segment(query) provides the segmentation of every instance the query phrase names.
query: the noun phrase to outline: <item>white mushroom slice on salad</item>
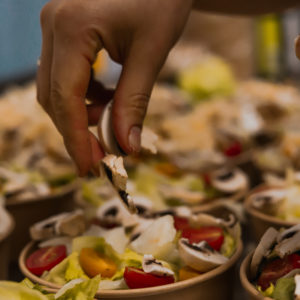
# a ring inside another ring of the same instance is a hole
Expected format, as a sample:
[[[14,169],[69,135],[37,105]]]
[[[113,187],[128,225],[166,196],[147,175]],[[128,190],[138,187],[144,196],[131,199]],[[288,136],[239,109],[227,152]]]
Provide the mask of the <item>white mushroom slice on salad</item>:
[[[290,238],[295,234],[300,231],[300,224],[297,224],[279,233],[279,235],[277,237],[277,243],[279,243],[283,241],[285,239]]]
[[[256,276],[259,266],[265,256],[266,258],[274,246],[278,235],[278,231],[272,227],[270,227],[264,234],[261,239],[252,257],[252,259],[250,265],[250,272],[252,279]]]
[[[172,270],[168,268],[163,266],[163,263],[157,260],[151,255],[145,254],[143,258],[142,267],[144,272],[159,276],[174,276],[174,272]]]
[[[295,288],[294,294],[295,298],[293,299],[298,300],[300,300],[300,274],[296,275],[294,278],[296,287]]]
[[[132,198],[126,191],[126,188],[128,176],[123,163],[123,157],[118,157],[112,154],[107,154],[102,160],[100,170],[102,174],[105,174],[117,192],[122,201],[128,210],[132,213],[136,213],[137,211]]]
[[[213,187],[225,193],[233,193],[244,190],[247,190],[248,186],[248,181],[247,177],[243,172],[236,168],[230,170],[226,168],[222,168],[211,173],[210,174],[211,183]]]
[[[57,236],[67,236],[74,237],[83,233],[86,229],[86,221],[83,212],[79,210],[75,211],[76,212],[63,213],[49,218],[40,222],[36,223],[30,227],[30,233],[33,240],[43,240],[56,237]]]
[[[189,243],[188,239],[182,238],[179,241],[179,250],[180,256],[186,265],[192,268],[201,272],[206,272],[211,270],[218,266],[222,265],[228,262],[228,258],[224,256],[212,248],[206,241],[202,241],[198,243]]]
[[[203,192],[197,191],[193,191],[186,189],[188,188],[178,186],[174,186],[164,185],[163,184],[159,186],[159,190],[162,195],[165,199],[175,199],[181,202],[189,205],[193,205],[198,204],[204,201],[205,199],[205,195]]]
[[[280,258],[286,257],[285,256],[293,253],[300,250],[300,242],[299,244],[300,238],[300,231],[297,231],[292,237],[286,238],[284,239],[275,246],[274,251]]]

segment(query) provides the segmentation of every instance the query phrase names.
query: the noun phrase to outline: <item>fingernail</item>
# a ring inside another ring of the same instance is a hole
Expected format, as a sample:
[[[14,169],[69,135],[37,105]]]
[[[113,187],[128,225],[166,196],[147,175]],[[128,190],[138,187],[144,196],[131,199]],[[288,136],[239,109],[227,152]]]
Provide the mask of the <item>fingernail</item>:
[[[128,141],[129,139],[129,144],[132,151],[133,152],[138,153],[140,151],[141,147],[141,129],[137,126],[133,126],[130,131]]]

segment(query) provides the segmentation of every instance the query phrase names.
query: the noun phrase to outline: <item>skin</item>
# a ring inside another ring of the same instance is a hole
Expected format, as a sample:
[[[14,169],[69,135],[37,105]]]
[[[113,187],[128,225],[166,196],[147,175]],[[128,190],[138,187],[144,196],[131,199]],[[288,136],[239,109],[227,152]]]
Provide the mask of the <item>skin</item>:
[[[104,154],[96,137],[88,129],[88,125],[96,125],[103,108],[110,99],[114,98],[113,113],[113,126],[116,138],[122,149],[128,153],[140,152],[140,134],[148,103],[155,80],[169,52],[180,36],[192,8],[225,13],[240,13],[255,14],[281,10],[296,5],[298,1],[290,0],[249,1],[229,0],[225,2],[217,0],[150,0],[50,0],[41,11],[41,24],[43,40],[41,56],[37,79],[38,95],[38,101],[49,115],[64,139],[65,146],[76,165],[80,176],[84,176],[90,169],[98,175],[98,164]],[[91,67],[96,58],[96,54],[103,48],[107,50],[112,59],[123,65],[123,70],[115,91],[105,89],[100,83],[93,82],[91,78]],[[300,57],[300,42],[295,43],[297,52]],[[89,106],[84,103],[86,98],[92,102]]]

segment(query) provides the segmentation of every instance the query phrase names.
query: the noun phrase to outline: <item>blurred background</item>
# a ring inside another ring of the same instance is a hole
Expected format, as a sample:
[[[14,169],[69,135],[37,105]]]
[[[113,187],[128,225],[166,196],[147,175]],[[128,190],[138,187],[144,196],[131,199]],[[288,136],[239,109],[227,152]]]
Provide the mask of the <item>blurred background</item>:
[[[300,30],[300,10],[294,9],[281,14],[262,16],[255,18],[233,17],[194,12],[192,13],[181,40],[196,44],[213,53],[219,55],[232,65],[235,74],[239,77],[244,78],[254,75],[275,79],[295,78],[299,75],[300,65],[294,54],[293,47],[293,40]],[[41,33],[39,23],[39,13],[46,0],[29,0],[25,1],[19,0],[0,0],[0,18],[1,22],[0,33],[1,42],[0,47],[0,83],[2,87],[10,83],[23,81],[34,76],[36,68],[36,62],[40,54],[41,40]],[[114,64],[109,63],[109,69],[113,68],[113,74],[117,74]]]

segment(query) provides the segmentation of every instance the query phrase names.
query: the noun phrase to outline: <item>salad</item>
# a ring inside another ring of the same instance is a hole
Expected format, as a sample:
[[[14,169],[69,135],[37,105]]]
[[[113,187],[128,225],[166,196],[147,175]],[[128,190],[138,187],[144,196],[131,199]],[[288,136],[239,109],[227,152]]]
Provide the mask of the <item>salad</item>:
[[[36,241],[35,248],[31,248],[26,258],[25,265],[28,272],[50,283],[61,286],[71,281],[80,279],[84,281],[99,275],[101,277],[98,290],[132,289],[144,288],[165,285],[195,277],[227,263],[235,252],[240,239],[240,227],[234,214],[230,212],[223,219],[200,211],[194,212],[186,207],[159,211],[150,210],[136,215],[131,215],[123,205],[123,212],[120,208],[123,204],[117,199],[112,199],[113,206],[103,205],[101,213],[111,222],[103,224],[85,222],[82,212],[78,211],[59,215],[34,225],[31,229],[32,238]],[[115,216],[119,223],[112,223]]]
[[[296,225],[288,229],[278,231],[271,227],[266,231],[256,249],[255,250],[250,262],[250,274],[252,281],[256,288],[263,296],[278,300],[292,300],[300,298],[300,241],[300,226]]]
[[[97,290],[100,279],[100,276],[95,277],[84,281],[79,279],[71,281],[67,284],[62,287],[57,293],[49,293],[40,286],[32,283],[29,279],[24,279],[21,283],[5,281],[0,281],[0,300],[93,300]]]
[[[300,206],[298,201],[300,193],[300,178],[299,173],[292,170],[288,170],[284,178],[269,174],[265,176],[267,183],[254,191],[249,197],[247,201],[247,205],[256,210],[270,216],[278,218],[278,219],[290,222],[299,222],[300,218]]]

